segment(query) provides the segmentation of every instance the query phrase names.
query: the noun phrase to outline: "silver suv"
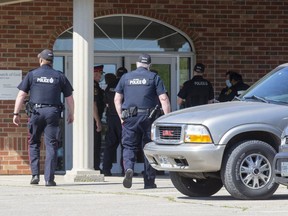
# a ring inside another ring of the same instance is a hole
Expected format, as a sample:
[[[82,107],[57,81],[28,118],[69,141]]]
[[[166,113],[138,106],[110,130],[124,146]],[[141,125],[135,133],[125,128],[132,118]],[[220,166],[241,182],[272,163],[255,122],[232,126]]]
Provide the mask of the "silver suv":
[[[152,142],[145,145],[144,154],[155,169],[169,171],[173,185],[183,194],[192,197],[203,197],[210,196],[216,193],[224,186],[233,197],[240,199],[266,199],[272,196],[278,187],[274,180],[272,166],[274,157],[279,147],[281,140],[281,133],[288,124],[288,64],[283,64],[276,68],[257,82],[239,97],[230,102],[211,104],[189,108],[173,112],[158,119],[152,124]]]

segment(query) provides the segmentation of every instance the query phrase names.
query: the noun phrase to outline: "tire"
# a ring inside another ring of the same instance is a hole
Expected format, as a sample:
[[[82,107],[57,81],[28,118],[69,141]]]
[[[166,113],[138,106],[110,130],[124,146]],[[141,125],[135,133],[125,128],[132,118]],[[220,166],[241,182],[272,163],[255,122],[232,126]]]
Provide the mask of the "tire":
[[[250,140],[238,144],[228,152],[226,154],[223,163],[221,171],[221,175],[222,181],[226,189],[234,198],[241,199],[266,199],[270,198],[277,189],[279,185],[276,183],[274,183],[274,179],[272,170],[273,164],[273,160],[276,153],[275,149],[271,146],[263,141],[255,140]]]
[[[215,179],[211,178],[203,179],[195,179],[187,177],[184,177],[184,175],[180,173],[176,172],[170,172],[170,177],[173,184],[178,191],[187,196],[192,197],[208,197],[218,192],[223,186],[221,179]]]

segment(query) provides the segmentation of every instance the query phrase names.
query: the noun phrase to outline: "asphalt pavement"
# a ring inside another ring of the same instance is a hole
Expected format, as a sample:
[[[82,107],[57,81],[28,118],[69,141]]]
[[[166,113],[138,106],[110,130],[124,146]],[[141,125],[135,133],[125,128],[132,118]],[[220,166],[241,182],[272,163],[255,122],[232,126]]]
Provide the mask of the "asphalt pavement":
[[[204,198],[190,198],[183,195],[174,188],[167,174],[163,176],[158,176],[156,181],[157,189],[144,189],[143,180],[141,176],[133,178],[133,188],[127,189],[122,186],[123,177],[119,176],[105,177],[104,182],[95,182],[77,183],[66,182],[63,175],[57,175],[55,180],[57,183],[57,187],[45,187],[42,175],[39,185],[29,185],[31,176],[23,175],[0,175],[0,216],[50,216],[54,215],[61,216],[88,216],[92,215],[115,216],[168,216],[172,215],[215,216],[241,215],[246,216],[270,216],[274,214],[278,216],[283,216],[288,214],[288,189],[281,185],[270,200],[238,200],[231,197],[223,187],[218,193],[210,197]]]

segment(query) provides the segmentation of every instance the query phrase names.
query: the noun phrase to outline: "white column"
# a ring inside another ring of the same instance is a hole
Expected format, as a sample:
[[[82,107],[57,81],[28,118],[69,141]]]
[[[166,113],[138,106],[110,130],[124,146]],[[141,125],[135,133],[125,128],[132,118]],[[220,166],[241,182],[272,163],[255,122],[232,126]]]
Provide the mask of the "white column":
[[[67,171],[65,177],[69,181],[81,181],[85,182],[90,181],[104,181],[104,177],[99,171],[95,171],[93,167],[94,155],[93,121],[93,82],[94,42],[94,0],[73,0],[73,82],[75,106],[75,119],[73,125],[73,148],[73,166],[71,171]]]

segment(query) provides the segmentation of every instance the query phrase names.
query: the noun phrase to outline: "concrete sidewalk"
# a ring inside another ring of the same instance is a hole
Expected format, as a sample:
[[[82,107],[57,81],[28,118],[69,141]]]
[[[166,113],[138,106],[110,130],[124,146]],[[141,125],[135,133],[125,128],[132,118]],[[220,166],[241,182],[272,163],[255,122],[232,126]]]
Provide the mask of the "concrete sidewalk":
[[[288,207],[287,203],[288,195],[288,191],[286,187],[280,186],[273,197],[268,200],[259,200],[255,201],[245,200],[236,200],[228,194],[223,187],[218,193],[211,197],[205,198],[190,198],[183,195],[174,188],[168,176],[159,176],[156,181],[158,188],[154,189],[144,190],[142,177],[133,177],[133,188],[127,189],[122,186],[123,177],[105,177],[105,182],[85,183],[66,183],[63,176],[59,175],[56,176],[57,187],[45,187],[42,175],[40,184],[34,186],[29,184],[31,176],[22,175],[18,176],[8,176],[4,175],[0,177],[0,216],[44,216],[49,215],[66,216],[113,215],[137,216],[176,215],[203,215],[208,216],[217,215],[221,216],[242,215],[265,215],[270,216],[274,214],[278,216],[283,216],[288,214]]]

